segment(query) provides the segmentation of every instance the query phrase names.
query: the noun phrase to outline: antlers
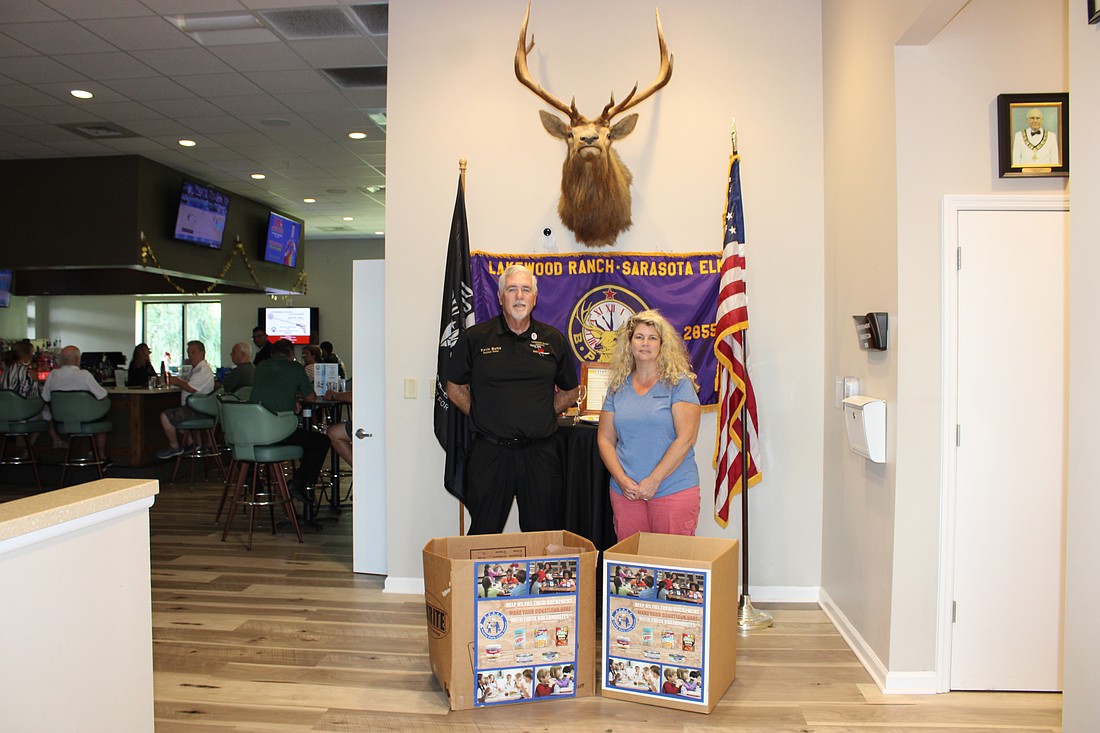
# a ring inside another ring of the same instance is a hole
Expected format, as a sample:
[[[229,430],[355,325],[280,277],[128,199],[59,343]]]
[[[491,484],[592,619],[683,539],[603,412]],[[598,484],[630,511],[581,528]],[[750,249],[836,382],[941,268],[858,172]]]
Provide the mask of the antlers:
[[[615,104],[613,91],[607,104],[596,121],[603,124],[608,124],[612,118],[647,99],[666,85],[671,80],[673,59],[668,51],[658,10],[656,16],[660,57],[660,66],[656,80],[639,94],[637,81],[631,91],[619,104]],[[530,13],[530,1],[521,27],[514,64],[515,73],[518,81],[551,106],[570,117],[571,122],[575,124],[580,118],[574,99],[568,105],[542,88],[531,76],[527,63],[527,57],[534,44],[534,37],[527,43],[527,31]]]

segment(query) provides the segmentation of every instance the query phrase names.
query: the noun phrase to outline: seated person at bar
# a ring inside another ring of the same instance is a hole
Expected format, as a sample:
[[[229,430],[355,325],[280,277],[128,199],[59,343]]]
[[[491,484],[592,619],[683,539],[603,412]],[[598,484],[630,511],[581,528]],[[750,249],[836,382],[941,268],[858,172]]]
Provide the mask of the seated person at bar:
[[[319,347],[312,345],[307,345],[302,347],[302,360],[307,378],[311,383],[315,383],[315,374],[314,365],[321,362],[321,353]]]
[[[227,374],[222,383],[222,387],[227,394],[235,392],[243,387],[252,385],[256,366],[252,362],[248,344],[242,341],[234,344],[230,357],[232,362],[235,366],[233,370]]]
[[[320,361],[323,363],[333,363],[338,365],[338,378],[346,378],[345,367],[339,356],[334,353],[334,348],[331,342],[327,341],[322,341],[320,347],[322,357]]]
[[[147,387],[150,379],[157,377],[157,372],[151,361],[151,351],[149,346],[143,342],[135,347],[128,367],[126,383],[127,387]]]
[[[353,466],[352,459],[353,454],[352,445],[352,429],[351,420],[330,424],[326,434],[331,443],[333,449],[341,459],[349,466]],[[325,396],[325,400],[350,403],[352,399],[351,391],[339,392],[330,389]]]
[[[168,386],[175,386],[181,389],[181,406],[164,411],[161,415],[161,424],[170,446],[158,452],[157,457],[161,459],[168,459],[181,455],[185,449],[180,446],[178,434],[175,426],[186,420],[203,416],[187,405],[187,399],[192,394],[209,394],[214,391],[215,379],[212,369],[205,359],[205,345],[200,341],[194,340],[187,343],[187,352],[191,370],[186,379],[176,376],[168,376],[166,382]]]
[[[39,385],[35,378],[35,371],[30,364],[34,354],[34,348],[29,341],[21,341],[13,344],[10,354],[10,363],[5,362],[5,369],[0,378],[0,390],[10,390],[22,397],[29,398],[38,397],[40,393]],[[55,447],[63,447],[64,443],[56,433],[54,426],[50,421],[49,428]],[[23,437],[32,445],[38,437],[38,433],[33,432]],[[44,408],[39,419],[49,419],[48,410]]]
[[[253,329],[252,336],[252,340],[258,350],[253,361],[253,365],[259,365],[259,363],[270,358],[272,354],[272,344],[263,326],[258,326]]]
[[[95,379],[91,373],[80,368],[81,352],[79,348],[71,345],[63,348],[59,356],[59,367],[51,370],[41,389],[41,398],[49,403],[53,391],[88,391],[98,400],[107,399],[107,392]],[[100,456],[106,456],[106,433],[97,433],[94,438]],[[54,438],[54,447],[64,447],[65,445],[55,432],[51,421],[51,434]],[[49,419],[48,408],[43,411],[43,417]]]
[[[272,413],[297,411],[299,399],[306,402],[313,402],[317,398],[312,385],[306,378],[303,366],[293,360],[294,345],[286,339],[281,339],[272,346],[272,357],[256,366],[250,401],[261,404]],[[282,442],[303,447],[304,453],[297,469],[287,484],[292,496],[304,502],[309,501],[305,490],[315,482],[320,471],[329,446],[328,440],[322,434],[299,428]]]

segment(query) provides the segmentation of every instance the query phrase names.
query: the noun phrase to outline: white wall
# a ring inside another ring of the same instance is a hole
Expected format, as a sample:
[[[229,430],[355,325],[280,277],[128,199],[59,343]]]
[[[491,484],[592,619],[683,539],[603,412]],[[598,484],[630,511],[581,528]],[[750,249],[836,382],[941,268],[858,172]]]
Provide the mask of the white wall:
[[[1035,4],[1024,0],[973,0],[926,46],[898,48],[896,57],[898,190],[898,307],[903,326],[899,331],[897,486],[895,504],[892,624],[906,632],[891,635],[890,666],[893,670],[933,670],[932,643],[935,639],[937,559],[927,545],[939,539],[940,493],[928,489],[939,485],[941,462],[941,384],[942,343],[939,241],[941,229],[940,208],[944,194],[1021,193],[1060,193],[1066,190],[1068,178],[999,179],[996,128],[996,98],[999,93],[1067,90],[1065,2],[1046,0],[1039,18],[1028,24],[1027,46],[1045,52],[1029,55],[1027,63],[1021,65],[1019,49],[1009,40],[1019,33],[1019,16],[1035,14]],[[950,116],[949,133],[929,145],[930,128],[942,112]]]
[[[634,175],[634,228],[618,239],[615,251],[719,251],[731,116],[738,120],[747,217],[752,366],[764,435],[765,479],[752,493],[751,581],[775,592],[816,593],[820,567],[821,401],[822,199],[820,25],[817,10],[805,2],[708,1],[662,4],[661,18],[675,62],[671,84],[639,108],[639,127],[616,147]],[[443,262],[461,157],[468,158],[467,202],[472,248],[496,252],[539,252],[543,226],[553,227],[559,252],[578,249],[555,216],[563,146],[544,132],[537,117],[545,105],[516,81],[512,66],[524,5],[506,0],[479,0],[458,4],[414,0],[391,4],[387,216],[387,313],[403,315],[389,331],[386,345],[390,568],[391,576],[421,577],[421,547],[428,538],[457,533],[457,505],[442,489],[443,454],[432,437],[432,403],[427,389],[417,401],[402,399],[402,379],[414,378],[426,384],[434,375]],[[530,29],[537,40],[529,65],[541,84],[595,116],[613,89],[620,100],[637,79],[645,87],[656,73],[658,57],[653,9],[624,1],[598,2],[534,2]],[[697,447],[705,495],[711,491],[715,416],[706,414]],[[735,512],[726,531],[713,522],[708,498],[699,534],[739,536],[740,512]]]
[[[1064,90],[1067,82],[1064,2],[1047,0],[1039,13],[1022,0],[929,1],[915,4],[870,4],[856,0],[825,0],[826,139],[843,141],[854,123],[857,150],[826,148],[827,303],[825,383],[853,369],[865,379],[864,392],[886,397],[890,416],[887,465],[877,469],[847,455],[841,425],[826,412],[823,589],[890,673],[908,681],[929,678],[935,662],[940,505],[942,350],[940,271],[940,204],[945,193],[1062,192],[1066,179],[998,179],[995,140],[997,93]],[[856,351],[849,314],[882,307],[891,308],[891,352],[869,356]],[[905,32],[947,6],[944,29],[922,45],[896,46]],[[1021,63],[1019,16],[1030,16],[1025,46],[1042,50]]]
[[[1071,112],[1070,126],[1076,134],[1072,155],[1071,229],[1070,238],[1070,343],[1069,482],[1067,503],[1066,596],[1063,726],[1066,733],[1087,733],[1095,729],[1100,716],[1100,697],[1095,693],[1100,683],[1100,615],[1100,577],[1095,566],[1100,554],[1100,534],[1096,530],[1096,518],[1100,516],[1100,493],[1096,489],[1100,475],[1100,453],[1095,446],[1100,430],[1100,389],[1095,375],[1100,373],[1100,300],[1100,252],[1096,245],[1100,229],[1100,210],[1093,203],[1100,188],[1100,151],[1093,145],[1087,132],[1100,127],[1100,93],[1093,72],[1100,64],[1100,25],[1085,25],[1084,8],[1074,3],[1068,16]]]

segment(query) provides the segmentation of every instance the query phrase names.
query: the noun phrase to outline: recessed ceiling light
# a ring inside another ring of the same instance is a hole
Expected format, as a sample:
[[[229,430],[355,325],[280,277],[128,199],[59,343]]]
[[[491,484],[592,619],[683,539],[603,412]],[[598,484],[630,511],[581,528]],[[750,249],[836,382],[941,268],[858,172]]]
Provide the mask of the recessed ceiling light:
[[[355,219],[354,218],[350,216],[346,216],[341,219],[344,221],[352,221]]]
[[[304,197],[303,202],[309,204],[316,203],[316,199],[314,198],[305,198]]]
[[[196,146],[196,142],[192,140],[188,139],[182,139],[178,140],[178,145],[185,147],[192,147]]]
[[[78,89],[74,89],[69,92],[73,97],[81,99],[90,99],[94,97],[93,93],[83,90]]]
[[[384,235],[384,231],[375,231],[374,234],[377,235]]]
[[[357,140],[363,139],[367,137],[366,133],[360,132],[351,132],[347,134],[349,138]]]
[[[250,177],[255,180],[264,180],[266,177],[266,175],[261,173],[254,173],[250,175]]]

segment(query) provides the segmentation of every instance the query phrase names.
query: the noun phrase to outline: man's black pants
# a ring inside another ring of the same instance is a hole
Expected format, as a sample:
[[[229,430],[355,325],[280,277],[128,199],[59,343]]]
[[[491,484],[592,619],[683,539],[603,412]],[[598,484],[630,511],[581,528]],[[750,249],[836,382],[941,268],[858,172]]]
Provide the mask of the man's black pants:
[[[503,532],[514,498],[518,504],[521,531],[561,530],[563,497],[561,468],[554,435],[520,446],[496,444],[484,436],[475,436],[467,467],[467,483],[465,503],[471,514],[470,534],[489,534]]]

